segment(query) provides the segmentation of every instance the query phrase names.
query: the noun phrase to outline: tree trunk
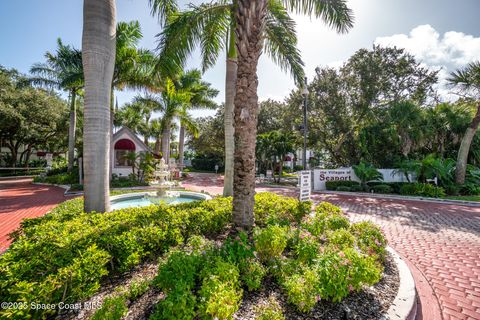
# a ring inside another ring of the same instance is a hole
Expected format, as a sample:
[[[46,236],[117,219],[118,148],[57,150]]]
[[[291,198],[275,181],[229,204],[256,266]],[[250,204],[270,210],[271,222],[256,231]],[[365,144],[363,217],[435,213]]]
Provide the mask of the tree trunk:
[[[229,46],[230,46],[226,63],[225,101],[224,114],[225,144],[225,161],[224,184],[223,196],[233,196],[234,166],[234,147],[235,143],[234,136],[234,105],[236,85],[237,73],[238,66],[237,63],[237,56],[235,44],[235,35],[233,25],[231,28]]]
[[[169,162],[169,155],[170,157],[169,150],[170,130],[170,124],[166,124],[165,127],[162,132],[161,146],[162,156],[166,163],[167,165]]]
[[[179,158],[179,165],[180,169],[183,169],[184,159],[184,152],[185,134],[185,127],[183,126],[180,127],[179,136],[179,144],[178,148]]]
[[[157,136],[156,138],[154,150],[154,153],[158,155],[160,152],[160,148],[161,144],[160,137]]]
[[[257,92],[258,84],[257,69],[258,61],[262,51],[263,35],[267,10],[267,0],[238,0],[235,10],[236,26],[236,42],[238,58],[238,65],[234,113],[235,126],[234,179],[233,220],[236,226],[241,229],[252,229],[254,222],[254,216],[253,212],[255,189],[255,151],[257,127],[258,96]]]
[[[480,103],[477,107],[477,111],[475,116],[470,125],[467,129],[465,134],[461,142],[458,154],[456,166],[456,182],[458,185],[462,185],[465,183],[465,179],[467,166],[469,152],[472,141],[479,127],[480,123]]]
[[[84,137],[84,146],[83,150],[84,164],[84,212],[104,212],[109,210],[109,178],[111,118],[110,103],[111,89],[115,58],[116,15],[115,0],[84,0],[84,7],[82,47],[82,54],[85,82]]]
[[[110,94],[110,128],[109,132],[110,146],[108,151],[109,167],[108,165],[109,170],[108,173],[109,185],[112,178],[113,168],[114,158],[113,160],[114,147],[113,143],[114,119],[115,115],[114,102],[114,90],[113,79],[112,82]]]
[[[76,91],[72,89],[71,94],[70,117],[69,127],[68,140],[68,172],[71,172],[73,168],[74,162],[75,143],[76,137],[75,139],[76,123]]]

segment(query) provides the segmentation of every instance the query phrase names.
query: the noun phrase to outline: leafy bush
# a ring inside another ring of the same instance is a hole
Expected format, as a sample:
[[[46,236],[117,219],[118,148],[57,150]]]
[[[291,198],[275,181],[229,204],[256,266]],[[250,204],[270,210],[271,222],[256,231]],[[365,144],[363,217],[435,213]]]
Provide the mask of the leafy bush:
[[[353,185],[350,187],[350,191],[353,192],[363,192],[364,190],[364,189],[361,185],[357,184],[359,185]]]
[[[256,312],[256,320],[285,320],[282,310],[280,305],[276,299],[272,297],[269,297],[267,304],[263,305],[257,306],[255,310]]]
[[[320,252],[320,245],[318,241],[312,234],[307,231],[303,230],[299,232],[298,239],[294,247],[294,251],[296,255],[298,261],[309,264],[313,262],[316,258]]]
[[[263,226],[267,224],[279,224],[284,225],[301,221],[303,217],[310,213],[312,204],[311,202],[301,202],[297,199],[280,196],[272,193],[260,193],[255,195],[255,201],[254,210],[256,225]]]
[[[336,191],[345,192],[350,192],[352,191],[350,187],[342,186],[338,186],[340,187],[337,187]]]
[[[128,311],[128,310],[124,296],[117,296],[115,297],[107,297],[104,301],[101,308],[97,310],[91,319],[94,320],[105,320],[103,319],[120,320]]]
[[[266,274],[266,270],[264,266],[256,260],[250,259],[251,260],[246,260],[240,263],[240,278],[243,284],[247,287],[248,291],[251,291],[260,289],[263,279]]]
[[[213,172],[215,172],[215,165],[219,165],[219,172],[223,172],[224,168],[222,159],[212,158],[195,158],[191,160],[191,161],[193,169],[198,170]]]
[[[317,273],[314,269],[304,268],[301,273],[296,273],[283,279],[282,285],[288,297],[288,301],[294,305],[301,312],[309,312],[320,299],[319,292],[319,278]]]
[[[45,303],[57,303],[61,301],[72,303],[89,297],[98,290],[101,278],[108,274],[122,272],[141,262],[146,257],[160,254],[172,246],[177,245],[190,236],[196,234],[213,234],[224,229],[231,219],[231,199],[219,198],[209,201],[183,204],[175,206],[153,206],[141,208],[132,208],[105,213],[82,213],[82,201],[77,199],[64,203],[42,218],[26,220],[22,225],[23,228],[14,234],[14,241],[9,250],[0,257],[0,298],[4,301],[41,301]],[[48,314],[55,311],[36,310],[1,310],[0,316],[21,317],[31,312]]]
[[[376,193],[388,194],[393,192],[393,188],[390,186],[386,184],[379,184],[381,185],[376,185],[371,187],[372,190]]]
[[[326,189],[332,191],[338,190],[336,189],[339,187],[350,187],[357,186],[361,185],[357,182],[355,181],[347,181],[341,180],[339,181],[326,181]]]
[[[347,229],[341,228],[336,230],[327,232],[327,237],[328,245],[332,247],[334,247],[339,250],[344,250],[344,249],[353,247],[353,246],[355,242],[355,238]]]
[[[160,301],[156,306],[153,313],[149,318],[151,320],[187,320],[194,319],[196,314],[195,308],[197,300],[195,296],[192,291],[180,286],[178,286],[168,293],[165,299]]]
[[[41,176],[36,176],[33,180],[34,182],[41,183],[55,184],[62,185],[78,184],[79,180],[78,170],[77,172],[71,171],[73,172],[67,173],[62,173],[54,175],[47,175],[43,177]]]
[[[350,224],[347,218],[343,214],[340,209],[327,202],[322,202],[316,207],[315,211],[315,215],[312,217],[307,217],[303,222],[303,226],[310,232],[315,236],[321,236],[329,230],[337,230],[342,228],[347,229],[349,228]]]
[[[226,240],[222,248],[222,257],[227,261],[238,265],[242,263],[247,260],[255,258],[254,252],[254,248],[250,245],[247,234],[243,232],[238,235],[237,239],[233,239],[230,237]]]
[[[386,251],[387,241],[380,228],[376,225],[368,221],[352,224],[350,229],[356,240],[356,246],[364,253],[372,256],[373,255],[382,259],[386,256]]]
[[[177,250],[169,253],[166,258],[161,260],[158,270],[158,274],[154,280],[153,284],[160,289],[167,293],[173,290],[177,287],[181,287],[185,289],[190,289],[194,288],[196,281],[196,275],[200,266],[201,259],[195,254],[189,254],[183,251]]]
[[[334,302],[339,302],[351,292],[360,290],[363,285],[372,285],[380,280],[382,271],[373,257],[362,255],[352,248],[348,248],[343,251],[338,252],[332,251],[325,254],[319,257],[316,276],[319,283],[319,293],[322,298],[331,300]]]
[[[242,297],[242,291],[240,287],[239,274],[238,268],[233,264],[218,259],[210,266],[208,266],[202,271],[203,277],[202,285],[198,293],[200,302],[199,311],[200,314],[207,317],[222,319],[230,319],[239,308]]]
[[[374,166],[370,164],[366,164],[366,163],[362,161],[357,165],[352,166],[356,176],[360,179],[361,183],[361,186],[365,189],[363,190],[368,191],[367,188],[367,183],[371,181],[379,181],[383,180],[383,176]]]
[[[275,225],[271,225],[263,229],[255,229],[254,232],[255,247],[261,260],[268,261],[278,257],[282,254],[287,244],[288,228]]]
[[[445,191],[442,187],[437,187],[431,184],[419,183],[414,183],[410,184],[407,184],[401,187],[400,193],[403,195],[408,195],[428,197],[439,198],[445,197]]]

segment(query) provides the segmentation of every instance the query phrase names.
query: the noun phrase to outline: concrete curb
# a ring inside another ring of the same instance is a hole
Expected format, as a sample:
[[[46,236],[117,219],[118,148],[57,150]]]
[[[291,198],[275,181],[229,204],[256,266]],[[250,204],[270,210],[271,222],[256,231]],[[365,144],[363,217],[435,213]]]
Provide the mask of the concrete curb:
[[[386,314],[386,319],[393,320],[411,320],[415,319],[417,312],[417,296],[414,279],[412,274],[406,263],[402,259],[390,246],[386,249],[393,257],[399,271],[400,283],[397,295]]]
[[[418,201],[431,203],[453,205],[458,205],[474,207],[480,207],[480,202],[457,200],[443,199],[423,197],[416,197],[393,195],[384,194],[366,193],[347,192],[335,191],[329,191],[325,190],[323,191],[312,191],[312,193],[317,194],[332,194],[352,196],[359,197],[365,197],[376,198],[397,200]]]

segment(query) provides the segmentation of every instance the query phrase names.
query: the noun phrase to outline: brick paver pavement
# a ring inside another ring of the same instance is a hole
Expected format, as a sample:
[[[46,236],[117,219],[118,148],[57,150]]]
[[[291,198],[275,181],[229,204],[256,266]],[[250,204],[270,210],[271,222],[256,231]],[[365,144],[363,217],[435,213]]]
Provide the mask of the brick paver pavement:
[[[468,319],[480,319],[480,208],[427,202],[386,199],[316,193],[311,196],[315,202],[328,201],[340,206],[347,214],[352,221],[370,220],[380,225],[385,233],[390,245],[405,259],[413,273],[420,298],[420,306],[417,319],[431,320]],[[223,180],[220,176],[204,174],[192,174],[185,184],[187,188],[206,191],[215,194],[220,194]],[[293,196],[297,195],[294,190],[285,188],[271,188],[258,186],[256,192],[269,191]]]
[[[52,186],[35,185],[31,184],[31,179],[18,179],[14,180],[0,180],[0,253],[4,251],[9,245],[8,234],[17,229],[24,218],[31,218],[43,215],[60,203],[69,198],[64,198],[64,189]]]

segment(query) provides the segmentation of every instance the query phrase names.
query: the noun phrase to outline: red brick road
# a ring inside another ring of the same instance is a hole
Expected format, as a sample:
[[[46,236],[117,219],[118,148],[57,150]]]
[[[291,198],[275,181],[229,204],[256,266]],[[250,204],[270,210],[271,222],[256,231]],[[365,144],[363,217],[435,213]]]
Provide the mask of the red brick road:
[[[67,200],[64,196],[64,189],[57,187],[35,185],[31,184],[31,179],[20,179],[16,180],[0,180],[0,253],[4,251],[9,245],[8,234],[17,229],[24,218],[31,218],[43,215],[61,202]]]

